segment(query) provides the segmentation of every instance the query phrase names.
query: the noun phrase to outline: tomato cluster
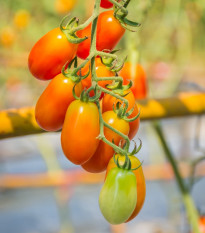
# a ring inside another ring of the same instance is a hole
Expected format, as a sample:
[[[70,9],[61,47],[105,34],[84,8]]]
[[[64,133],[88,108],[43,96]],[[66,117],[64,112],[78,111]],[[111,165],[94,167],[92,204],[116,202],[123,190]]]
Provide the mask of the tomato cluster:
[[[77,57],[84,59],[88,57],[90,51],[91,39],[91,24],[81,30],[78,30],[75,35],[79,38],[87,37],[87,39],[77,44],[70,42],[62,27],[53,29],[45,35],[34,45],[29,55],[28,63],[30,71],[35,78],[42,80],[51,80],[47,87],[38,100],[35,109],[35,114],[36,120],[41,128],[47,131],[57,131],[62,129],[61,134],[61,143],[63,151],[68,160],[77,165],[81,165],[86,171],[93,173],[103,172],[107,169],[105,182],[100,194],[99,200],[100,208],[103,214],[108,221],[113,224],[117,224],[131,220],[138,214],[143,204],[145,197],[145,181],[141,165],[138,169],[131,171],[140,165],[139,161],[133,154],[128,152],[128,148],[125,154],[121,153],[116,154],[116,147],[123,151],[127,144],[126,140],[132,139],[138,131],[140,122],[139,117],[139,110],[136,103],[136,99],[146,95],[145,84],[142,84],[143,90],[139,92],[138,82],[145,82],[145,75],[141,68],[139,72],[139,64],[137,66],[134,79],[131,73],[129,63],[124,65],[124,68],[117,74],[110,65],[106,66],[102,57],[93,56],[92,61],[85,62],[84,66],[78,69],[77,63]],[[125,30],[114,16],[112,10],[100,13],[97,23],[96,49],[100,51],[104,50],[111,51],[123,35]],[[106,0],[101,0],[101,7],[106,8],[110,8],[113,4]],[[132,80],[133,84],[133,88],[129,89],[128,80]],[[117,83],[119,86],[119,90],[111,89]],[[90,72],[92,63],[95,71]],[[123,108],[126,101],[127,108]],[[119,81],[113,81],[116,77]],[[123,79],[119,78],[119,74]]]

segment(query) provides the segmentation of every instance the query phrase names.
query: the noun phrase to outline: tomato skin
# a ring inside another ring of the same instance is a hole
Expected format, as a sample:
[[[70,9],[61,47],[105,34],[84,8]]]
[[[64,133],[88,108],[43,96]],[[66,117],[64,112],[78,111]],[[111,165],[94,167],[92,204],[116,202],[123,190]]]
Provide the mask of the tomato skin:
[[[95,60],[96,72],[97,77],[110,77],[115,76],[115,73],[111,71],[102,63],[100,58],[96,58]],[[91,71],[87,78],[82,80],[83,89],[84,88],[88,88],[90,87],[92,83],[91,76]],[[89,71],[89,69],[91,64],[89,61],[81,70],[81,74],[82,76],[86,75]],[[102,87],[106,87],[107,84],[111,84],[112,82],[112,80],[107,80],[105,81],[99,81],[98,84]]]
[[[136,217],[137,215],[140,211],[144,203],[145,198],[146,194],[146,185],[144,176],[142,168],[142,166],[132,172],[136,175],[135,176],[137,185],[137,202],[134,210],[129,218],[126,222],[128,222]],[[131,162],[131,168],[135,168],[139,166],[141,163],[135,156],[131,155],[132,156],[128,156]],[[116,167],[116,165],[113,158],[111,158],[107,167],[106,174],[106,178],[107,176],[107,175],[111,169]],[[125,156],[118,154],[116,156],[116,160],[118,157],[119,164],[122,165],[123,165],[125,160]]]
[[[108,174],[104,184],[101,190],[99,198],[99,204],[101,211],[103,215],[109,223],[114,224],[120,224],[126,221],[130,216],[134,210],[137,202],[137,198],[136,179],[134,174],[131,170],[126,170],[116,167],[111,169]]]
[[[131,80],[133,81],[133,85],[131,88],[132,91],[134,95],[135,99],[141,99],[146,98],[147,94],[146,75],[146,74],[143,68],[140,64],[134,64],[134,65],[130,62],[126,62],[123,67],[119,73],[120,74],[118,75],[123,77],[123,84],[126,85],[130,82],[128,81]]]
[[[205,233],[205,216],[200,216],[199,222],[199,226],[201,233]]]
[[[74,57],[77,50],[78,45],[76,44],[71,44],[67,39],[63,32],[59,28],[55,28],[43,36],[33,47],[29,55],[28,62],[29,69],[33,76],[41,80],[49,80],[53,78],[58,74],[61,73],[61,70],[65,63],[71,61],[73,57]]]
[[[115,97],[106,94],[103,99],[102,102],[102,110],[103,112],[108,111],[113,109],[113,104],[117,105],[116,104],[118,101],[121,102],[120,100],[115,98]],[[129,104],[128,107],[128,111],[132,108],[134,107],[134,111],[132,113],[129,117],[130,118],[132,118],[136,116],[139,112],[139,110],[136,104],[135,103],[135,99],[133,94],[131,90],[128,90],[124,92],[127,93],[129,92],[129,94],[124,97],[124,98],[128,100]],[[138,117],[137,119],[129,123],[130,127],[129,135],[128,135],[130,139],[133,139],[136,134],[138,131],[140,123],[140,118]]]
[[[96,173],[101,172],[105,170],[108,164],[114,153],[114,152],[113,148],[106,143],[101,140],[99,143],[98,147],[93,156],[85,163],[82,166],[85,170],[89,172]],[[104,113],[103,114],[103,120],[112,127],[126,135],[128,135],[129,131],[129,123],[124,120],[117,117],[117,114],[112,111],[108,111]],[[106,127],[104,127],[104,135],[111,143],[113,139],[115,143],[117,146],[122,138],[122,137],[115,133],[111,130]]]
[[[101,0],[100,6],[103,8],[108,9],[114,6],[113,5],[109,0]]]
[[[99,142],[98,137],[100,132],[99,119],[99,114],[98,109],[95,103],[87,102],[83,102],[79,100],[74,100],[70,105],[67,110],[65,119],[61,135],[61,143],[63,151],[65,155],[69,160],[75,164],[80,165],[84,163],[92,157],[98,146]]]
[[[98,51],[101,51],[105,49],[112,50],[116,45],[124,34],[125,30],[120,24],[118,20],[113,16],[114,12],[115,11],[111,10],[110,11],[106,11],[101,13],[99,16],[97,24],[97,31],[96,46]],[[85,29],[77,31],[77,33],[78,37],[82,38],[86,36],[89,38],[79,44],[77,52],[77,56],[82,59],[86,59],[88,57],[90,48],[91,40],[91,24],[89,24]]]
[[[54,79],[53,78],[38,100],[35,109],[35,117],[40,127],[47,131],[56,131],[61,129],[62,128],[66,113],[67,109],[71,102],[75,100],[74,96],[73,98],[72,90],[75,84],[71,79],[67,78],[62,74],[58,74]],[[75,89],[77,96],[79,96],[82,90],[82,84],[78,83],[75,88]]]

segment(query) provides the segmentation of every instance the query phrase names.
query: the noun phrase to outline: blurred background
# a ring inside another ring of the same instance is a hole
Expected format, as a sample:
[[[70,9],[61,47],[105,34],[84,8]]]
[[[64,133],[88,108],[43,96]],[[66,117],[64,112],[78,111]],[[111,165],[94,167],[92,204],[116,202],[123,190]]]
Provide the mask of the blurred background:
[[[98,206],[98,197],[105,174],[92,175],[82,171],[80,167],[71,164],[64,156],[61,149],[59,133],[51,133],[0,140],[0,233],[7,233],[77,233],[103,233],[107,232],[122,233],[132,233],[136,232],[147,233],[188,233],[190,230],[183,204],[173,173],[162,148],[158,137],[153,129],[151,122],[141,122],[140,129],[135,139],[141,138],[143,146],[138,156],[142,162],[146,179],[147,193],[144,206],[138,216],[128,224],[115,227],[109,225],[104,219]],[[127,32],[117,47],[122,49],[119,54],[123,56],[130,52],[129,44],[130,38],[140,55],[140,61],[146,72],[148,88],[147,98],[159,98],[170,97],[181,92],[205,92],[205,2],[201,0],[132,0],[129,6],[129,18],[142,23],[137,32],[131,33]],[[92,14],[93,0],[44,0],[40,1],[30,0],[0,0],[0,110],[30,106],[34,106],[38,98],[48,83],[35,79],[29,72],[27,65],[27,58],[30,50],[37,40],[50,30],[59,26],[60,22],[65,15],[78,16],[81,23]],[[190,174],[190,165],[193,160],[205,155],[205,116],[198,116],[161,120],[167,142],[178,162],[180,170],[187,180]],[[203,160],[196,168],[197,182],[192,186],[191,193],[200,215],[205,215],[205,164]]]

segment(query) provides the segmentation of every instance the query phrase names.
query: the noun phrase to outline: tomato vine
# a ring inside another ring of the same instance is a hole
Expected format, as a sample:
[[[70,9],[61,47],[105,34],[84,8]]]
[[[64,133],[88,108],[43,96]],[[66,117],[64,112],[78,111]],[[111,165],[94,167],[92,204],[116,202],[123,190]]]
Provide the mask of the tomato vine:
[[[74,42],[72,38],[70,41],[70,36],[79,30],[82,30],[92,22],[91,39],[90,54],[81,65],[74,69],[73,73],[76,73],[80,71],[82,67],[86,65],[88,61],[91,61],[91,69],[90,71],[92,75],[92,88],[98,91],[100,91],[110,95],[120,100],[125,104],[124,108],[126,112],[129,104],[127,100],[121,96],[115,93],[111,90],[109,90],[98,85],[98,81],[112,80],[118,82],[118,86],[122,88],[123,78],[118,76],[108,77],[102,77],[98,78],[96,74],[95,66],[95,57],[100,56],[102,60],[105,59],[110,59],[110,66],[113,61],[118,61],[117,55],[113,53],[107,53],[102,51],[98,51],[96,47],[97,27],[97,23],[99,14],[100,4],[100,0],[95,1],[94,11],[91,17],[84,23],[67,31],[63,29],[69,41]],[[123,154],[127,156],[130,143],[130,141],[128,137],[109,125],[103,120],[99,100],[98,98],[96,101],[100,116],[100,134],[98,138],[106,143],[112,147],[115,151]],[[126,149],[123,149],[106,139],[104,135],[104,126],[110,129],[114,132],[120,135],[126,142]],[[124,17],[128,14],[126,7],[131,0],[126,0],[123,5],[115,1],[109,1],[112,3],[118,8],[115,14],[119,11],[119,7],[123,15],[122,19],[119,21],[123,21]],[[131,26],[140,26],[137,24],[131,23]],[[131,85],[126,85],[128,87],[124,86],[124,89],[128,89]],[[79,38],[76,38],[76,43],[79,43]],[[118,65],[122,68],[123,63]]]
[[[130,146],[130,123],[138,119],[140,114],[138,110],[134,111],[136,105],[130,107],[129,99],[125,98],[131,92],[132,80],[123,86],[123,77],[117,75],[124,65],[126,58],[119,60],[116,54],[117,50],[112,50],[116,44],[123,35],[126,29],[130,30],[140,25],[127,19],[128,12],[126,8],[131,0],[114,1],[114,0],[109,1],[114,5],[114,10],[106,11],[100,14],[100,8],[101,0],[95,0],[94,10],[92,16],[80,26],[78,18],[74,17],[65,24],[67,17],[63,19],[60,26],[61,34],[55,34],[56,46],[54,49],[46,44],[46,38],[51,34],[46,34],[33,48],[29,57],[29,63],[30,71],[38,78],[39,72],[42,80],[54,79],[50,82],[58,85],[48,85],[45,91],[39,99],[35,113],[36,119],[41,127],[47,130],[54,131],[62,128],[61,137],[61,146],[66,157],[73,163],[81,166],[91,172],[100,172],[106,169],[112,156],[116,165],[115,172],[109,171],[114,175],[108,175],[100,195],[102,210],[109,222],[117,224],[127,221],[132,216],[138,213],[133,214],[137,204],[137,189],[143,189],[145,194],[145,182],[142,176],[138,176],[142,181],[143,185],[137,185],[137,176],[133,175],[135,170],[142,166],[133,167],[130,156],[135,154],[141,149],[141,143],[138,148],[134,148],[133,152],[129,152]],[[40,65],[37,67],[30,65],[31,61],[35,65],[36,57],[32,54],[39,54],[39,51],[45,49],[46,45],[48,49],[45,59],[49,64],[49,53],[54,57],[53,62],[46,71],[46,79],[44,70],[39,70]],[[112,34],[112,44],[107,48],[107,41],[104,40],[105,45],[99,45],[98,40],[103,40],[102,33],[104,29],[98,30],[98,27],[103,27],[104,19],[107,23],[112,22],[111,28]],[[116,99],[116,103],[113,103],[113,111],[102,112],[100,104],[102,93],[111,96]],[[64,56],[61,60],[61,55],[63,48],[56,43],[60,37],[64,37],[64,45],[69,47],[72,52],[78,54],[72,59],[70,53],[66,65],[65,60],[68,54],[64,51]],[[101,61],[100,65],[109,70],[110,77],[105,77],[97,75],[96,68],[96,57],[100,57]],[[112,182],[114,191],[115,189],[119,198],[123,197],[124,201],[122,206],[118,205],[118,201],[107,188]],[[94,163],[97,155],[99,158],[98,149],[102,150],[101,157],[106,153],[104,161],[94,164],[95,170],[88,167]],[[89,77],[91,77],[91,85],[82,90],[83,80]],[[124,164],[119,163],[115,158],[115,154],[125,156]],[[108,200],[105,196],[111,197],[109,202],[113,203],[114,214],[108,210],[109,206]],[[124,217],[122,217],[128,201],[130,206]],[[49,97],[52,96],[52,102],[43,108]],[[78,67],[78,57],[85,59]],[[82,69],[89,65],[89,70],[82,74]],[[52,67],[56,67],[55,74],[50,77],[52,73]],[[137,122],[134,132],[138,130],[139,122]],[[103,85],[99,85],[103,81],[111,81]],[[58,59],[55,59],[55,49],[58,54]],[[56,78],[55,75],[59,75],[57,81],[53,82]],[[82,32],[82,37],[78,36],[80,31]],[[121,127],[117,127],[119,122],[121,122]],[[89,129],[86,136],[85,129]],[[91,96],[91,92],[94,92],[94,96]],[[114,122],[113,125],[108,119]],[[49,38],[51,43],[53,38]],[[59,28],[54,31],[58,32]],[[71,50],[75,47],[75,51]]]

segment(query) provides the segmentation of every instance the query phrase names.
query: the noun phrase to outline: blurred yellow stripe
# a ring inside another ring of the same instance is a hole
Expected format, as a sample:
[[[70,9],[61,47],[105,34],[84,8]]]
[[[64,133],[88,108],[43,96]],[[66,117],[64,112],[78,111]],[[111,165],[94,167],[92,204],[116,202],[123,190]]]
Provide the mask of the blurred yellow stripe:
[[[160,99],[148,99],[136,101],[141,109],[141,113],[140,117],[141,121],[146,120],[150,120],[166,118],[196,115],[205,114],[205,93],[183,93],[175,97]],[[40,129],[35,120],[34,113],[34,107],[28,107],[26,108],[16,109],[12,109],[4,110],[0,111],[0,139],[12,137],[21,136],[32,134],[36,134],[46,132]]]

